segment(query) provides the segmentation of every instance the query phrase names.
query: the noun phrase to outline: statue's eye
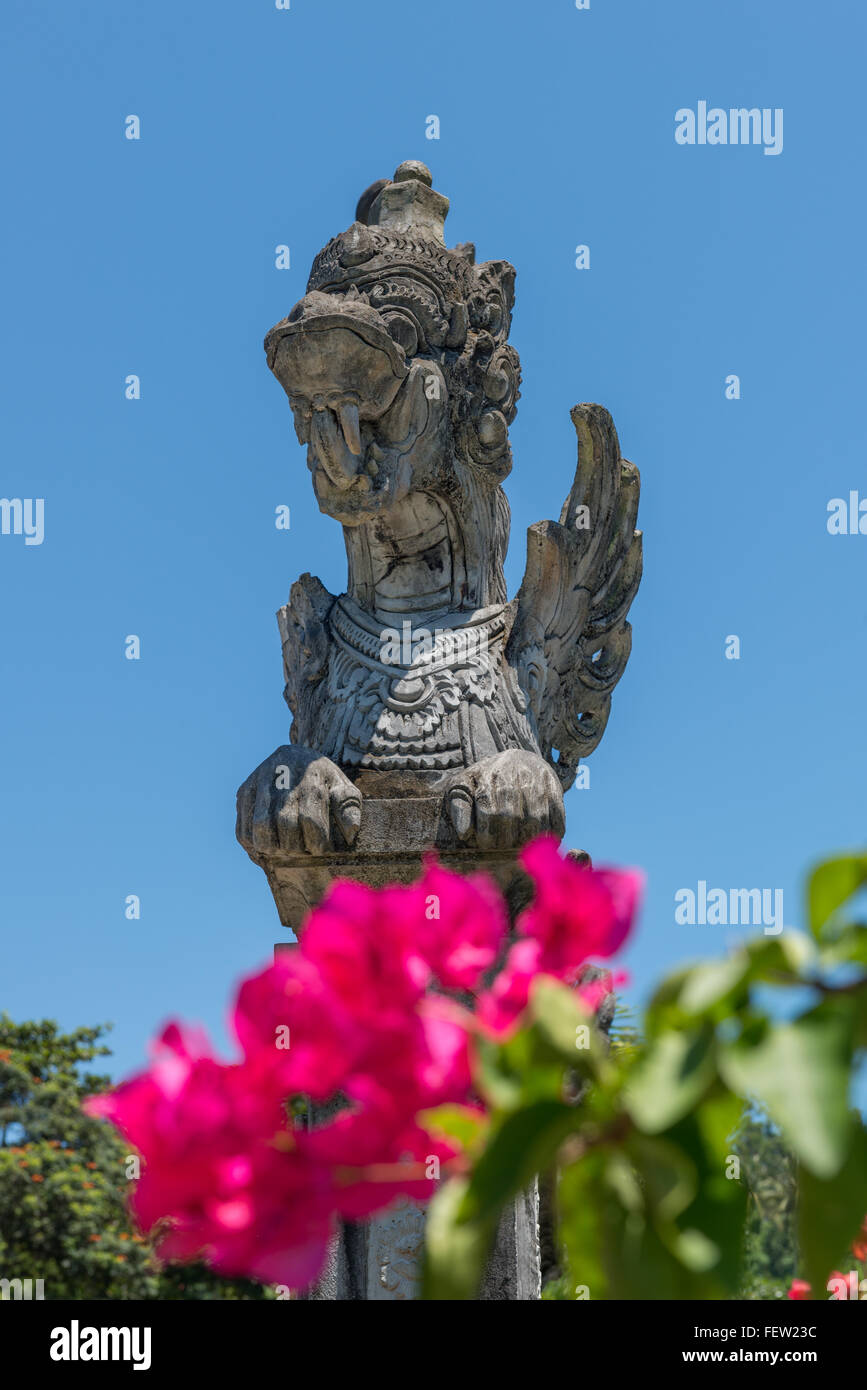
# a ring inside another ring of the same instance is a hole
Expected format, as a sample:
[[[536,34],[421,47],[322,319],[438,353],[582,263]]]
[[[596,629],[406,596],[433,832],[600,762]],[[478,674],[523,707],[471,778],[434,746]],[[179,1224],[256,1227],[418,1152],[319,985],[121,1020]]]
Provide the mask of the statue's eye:
[[[419,335],[417,327],[408,315],[397,312],[384,314],[386,326],[391,338],[403,348],[407,357],[414,357],[419,350]]]

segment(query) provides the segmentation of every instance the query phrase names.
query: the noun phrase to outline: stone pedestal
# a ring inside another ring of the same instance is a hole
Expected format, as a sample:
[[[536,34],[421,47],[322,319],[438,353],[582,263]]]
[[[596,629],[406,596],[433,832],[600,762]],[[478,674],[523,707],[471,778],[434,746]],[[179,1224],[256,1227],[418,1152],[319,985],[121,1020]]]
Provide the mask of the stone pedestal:
[[[506,898],[512,921],[531,896],[530,882],[517,864],[515,851],[482,852],[460,846],[439,794],[425,796],[365,798],[361,827],[353,850],[316,856],[305,853],[273,853],[261,859],[282,923],[300,935],[306,914],[320,901],[334,878],[349,878],[377,888],[393,882],[410,882],[420,876],[423,854],[435,848],[441,863],[460,873],[484,871],[497,881]],[[424,1236],[424,1210],[416,1203],[402,1198],[383,1214],[363,1224],[344,1224],[332,1247],[325,1272],[306,1297],[308,1301],[356,1300],[367,1301],[411,1300],[419,1296]],[[535,1187],[509,1207],[503,1218],[479,1296],[481,1300],[533,1300],[540,1296],[539,1221],[538,1195]],[[277,943],[275,951],[293,949],[294,942]]]
[[[364,1224],[345,1223],[333,1242],[325,1272],[301,1301],[410,1301],[420,1297],[425,1221],[424,1208],[404,1197],[395,1202],[386,1212]],[[538,1190],[535,1185],[509,1206],[502,1219],[478,1296],[479,1301],[538,1301],[541,1291]]]
[[[272,851],[267,855],[256,856],[266,874],[282,924],[298,934],[309,911],[319,903],[333,879],[348,878],[376,887],[415,880],[420,875],[424,853],[435,850],[442,865],[461,873],[486,872],[498,883],[506,898],[513,919],[530,898],[530,883],[516,862],[515,850],[480,851],[460,845],[440,794],[393,797],[365,797],[360,831],[352,848],[316,856],[305,852]]]

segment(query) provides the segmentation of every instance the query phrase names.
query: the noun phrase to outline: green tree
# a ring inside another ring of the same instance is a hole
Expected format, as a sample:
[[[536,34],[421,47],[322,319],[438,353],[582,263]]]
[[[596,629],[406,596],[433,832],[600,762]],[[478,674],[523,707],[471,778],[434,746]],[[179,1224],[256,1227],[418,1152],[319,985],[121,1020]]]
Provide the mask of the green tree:
[[[744,1245],[743,1271],[740,1298],[761,1301],[785,1297],[798,1268],[797,1229],[797,1166],[793,1156],[783,1143],[778,1129],[761,1109],[749,1108],[745,1113],[732,1144],[732,1152],[740,1159],[741,1175],[749,1194]]]
[[[138,1233],[127,1208],[128,1179],[136,1156],[110,1126],[82,1114],[81,1101],[110,1087],[110,1077],[89,1071],[88,1064],[111,1053],[104,1041],[107,1027],[80,1028],[66,1035],[50,1020],[15,1023],[5,1013],[0,1016],[0,1278],[42,1279],[46,1299],[261,1299],[271,1293],[254,1282],[221,1280],[202,1265],[162,1268],[155,1259],[149,1241]]]

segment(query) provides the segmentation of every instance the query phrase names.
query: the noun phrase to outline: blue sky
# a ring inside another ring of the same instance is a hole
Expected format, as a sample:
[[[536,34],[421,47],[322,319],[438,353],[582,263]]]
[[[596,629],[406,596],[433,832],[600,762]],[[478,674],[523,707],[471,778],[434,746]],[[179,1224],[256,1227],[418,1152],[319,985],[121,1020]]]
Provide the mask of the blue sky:
[[[782,888],[787,923],[800,922],[803,870],[819,855],[864,841],[867,536],[829,536],[827,502],[867,488],[863,399],[863,59],[867,20],[850,1],[593,0],[587,12],[567,0],[416,4],[346,0],[225,0],[78,5],[6,0],[2,20],[6,216],[1,494],[46,500],[43,544],[0,535],[4,619],[0,1004],[15,1016],[54,1016],[68,1026],[113,1019],[117,1071],[136,1068],[154,1028],[170,1014],[206,1022],[219,1041],[233,981],[267,957],[282,933],[265,880],[234,841],[235,788],[288,734],[275,611],[305,569],[341,591],[346,561],[338,525],[318,513],[285,398],[265,366],[261,338],[303,293],[313,254],[352,221],[357,195],[408,157],[424,159],[451,204],[448,244],[475,240],[480,259],[508,258],[519,272],[512,340],[523,358],[523,395],[512,435],[510,593],[520,584],[527,525],[558,514],[576,464],[569,409],[577,400],[605,403],[641,476],[646,575],[633,609],[634,649],[586,789],[569,793],[567,840],[601,862],[638,863],[649,872],[649,900],[628,963],[635,1000],[675,961],[723,951],[739,929],[675,925],[674,892],[697,885]],[[784,150],[677,145],[674,112],[705,100],[712,106],[784,109]],[[274,529],[277,505],[291,506],[291,531]],[[124,638],[141,636],[141,660],[125,660]],[[126,895],[141,896],[141,920],[125,920]],[[141,117],[141,140],[123,138],[127,115]],[[125,400],[124,379],[141,376],[141,400]],[[276,270],[274,248],[291,246],[291,270]],[[577,244],[590,245],[590,270],[575,270]],[[725,378],[740,376],[741,399],[725,399]],[[440,116],[440,140],[425,139],[427,115]],[[741,638],[741,660],[724,657],[729,634]]]

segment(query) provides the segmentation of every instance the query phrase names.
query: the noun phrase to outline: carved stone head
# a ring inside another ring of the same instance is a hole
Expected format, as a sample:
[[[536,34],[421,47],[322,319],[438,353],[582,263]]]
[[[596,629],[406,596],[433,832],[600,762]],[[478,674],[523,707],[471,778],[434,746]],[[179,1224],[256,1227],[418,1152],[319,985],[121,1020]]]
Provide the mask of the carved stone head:
[[[507,428],[515,416],[520,380],[519,358],[508,340],[514,296],[515,269],[504,260],[475,265],[473,245],[447,249],[442,235],[449,201],[433,189],[428,168],[413,160],[398,167],[393,181],[381,181],[362,195],[353,226],[327,244],[315,259],[304,298],[265,337],[267,362],[289,397],[299,440],[306,445],[318,506],[345,526],[356,597],[373,609],[375,580],[364,569],[371,538],[386,547],[407,531],[406,510],[413,509],[417,526],[448,534],[449,594],[443,605],[451,611],[471,610],[506,601],[502,566],[508,541],[509,511],[500,484],[512,467]]]

